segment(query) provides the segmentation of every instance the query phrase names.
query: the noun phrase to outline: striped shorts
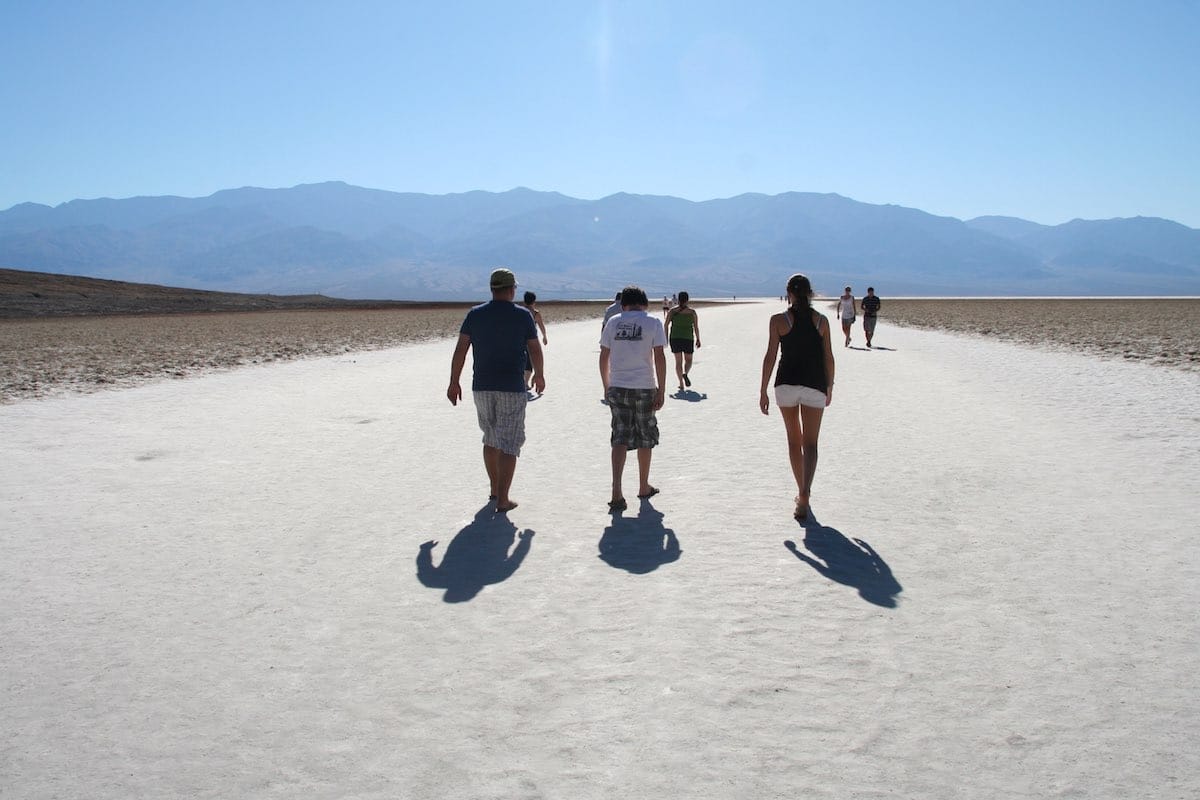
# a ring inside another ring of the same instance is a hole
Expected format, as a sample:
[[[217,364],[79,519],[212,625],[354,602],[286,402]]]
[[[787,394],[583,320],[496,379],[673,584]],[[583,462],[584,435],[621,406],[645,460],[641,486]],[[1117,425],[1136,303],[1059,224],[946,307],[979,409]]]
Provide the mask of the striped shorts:
[[[480,428],[483,433],[483,444],[500,450],[511,455],[518,456],[525,441],[525,418],[528,396],[526,392],[474,391],[473,396]]]
[[[659,442],[659,435],[656,418],[653,408],[656,390],[610,387],[606,398],[612,415],[612,427],[611,444],[614,448],[623,446],[627,449],[654,448]]]

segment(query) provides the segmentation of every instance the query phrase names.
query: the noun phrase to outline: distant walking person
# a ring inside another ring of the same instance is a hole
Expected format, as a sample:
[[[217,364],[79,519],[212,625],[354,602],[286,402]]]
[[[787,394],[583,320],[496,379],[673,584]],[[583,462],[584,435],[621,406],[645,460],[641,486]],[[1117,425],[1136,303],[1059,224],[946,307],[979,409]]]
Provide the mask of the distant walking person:
[[[602,325],[602,331],[612,317],[622,312],[622,306],[621,302],[622,292],[617,292],[613,303],[606,307],[603,318]]]
[[[872,347],[873,338],[876,326],[877,318],[881,305],[881,299],[876,295],[873,287],[868,287],[867,294],[861,301],[861,306],[863,313],[863,328],[866,339],[866,344],[868,348]]]
[[[535,293],[531,291],[526,291],[523,297],[523,301],[522,305],[532,314],[535,323],[541,334],[543,345],[548,345],[548,340],[544,323],[541,313],[536,307],[537,298]],[[533,373],[533,367],[532,362],[527,351],[524,377],[527,390],[532,390],[532,385],[531,381]]]
[[[483,460],[490,483],[490,497],[496,501],[495,510],[502,513],[518,507],[509,495],[517,460],[525,440],[525,415],[528,398],[523,372],[527,353],[533,367],[532,386],[539,395],[545,390],[542,352],[533,316],[525,309],[515,304],[516,278],[510,270],[500,267],[490,274],[492,300],[469,310],[462,324],[457,345],[452,357],[450,381],[446,396],[454,406],[463,398],[460,379],[468,351],[473,349],[473,372],[472,389],[479,425],[483,433]]]
[[[679,305],[668,312],[666,319],[665,326],[671,351],[674,355],[676,372],[680,392],[691,385],[689,374],[692,367],[694,349],[701,346],[697,311],[688,305],[690,294],[682,290],[678,295]]]
[[[801,274],[793,274],[787,282],[788,310],[772,316],[769,326],[769,342],[763,361],[760,391],[760,409],[765,416],[769,411],[768,384],[775,367],[776,354],[781,352],[774,384],[776,402],[785,425],[790,465],[798,488],[794,514],[797,520],[803,521],[808,517],[811,489],[818,460],[818,440],[824,409],[831,404],[835,369],[828,320],[811,307],[812,288],[809,279]]]
[[[639,499],[647,499],[660,491],[649,483],[652,449],[660,442],[655,412],[663,407],[665,399],[666,360],[664,350],[667,343],[663,323],[647,313],[649,301],[644,291],[632,284],[622,291],[622,313],[611,319],[604,329],[600,342],[599,370],[607,402],[611,412],[611,432],[612,491],[609,510],[616,512],[627,508],[622,489],[622,478],[628,450],[636,450],[639,470]]]
[[[849,347],[851,342],[851,328],[856,319],[856,301],[851,291],[851,287],[846,286],[843,295],[839,298],[837,314],[841,321],[842,327],[845,337],[845,342],[844,346]]]
[[[664,318],[666,318],[671,308],[671,302],[669,296],[663,295],[662,307]]]

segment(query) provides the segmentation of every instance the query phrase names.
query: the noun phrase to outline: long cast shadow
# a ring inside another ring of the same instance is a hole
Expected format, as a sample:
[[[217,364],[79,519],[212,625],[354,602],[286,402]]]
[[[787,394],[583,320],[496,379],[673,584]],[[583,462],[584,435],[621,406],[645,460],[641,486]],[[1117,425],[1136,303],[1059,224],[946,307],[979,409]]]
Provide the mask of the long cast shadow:
[[[788,540],[783,543],[797,558],[813,567],[817,572],[831,580],[857,589],[861,597],[871,603],[888,608],[896,608],[898,604],[897,595],[903,591],[885,560],[863,539],[849,539],[836,529],[819,523],[810,510],[808,519],[803,525],[805,532],[803,543],[812,556],[799,550],[795,542]]]
[[[516,527],[505,514],[496,514],[490,502],[475,514],[474,519],[451,540],[439,565],[434,567],[432,553],[438,542],[433,540],[423,543],[416,558],[417,578],[427,587],[446,590],[443,599],[447,604],[473,600],[486,585],[501,583],[513,575],[529,552],[534,531],[527,529],[518,534]],[[510,553],[513,543],[519,538],[516,546]]]
[[[619,513],[615,514],[610,525],[606,527],[599,542],[599,558],[614,567],[636,574],[646,574],[665,564],[677,561],[681,555],[680,544],[674,531],[663,526],[664,515],[655,509],[648,500],[642,500],[636,517],[626,517]]]

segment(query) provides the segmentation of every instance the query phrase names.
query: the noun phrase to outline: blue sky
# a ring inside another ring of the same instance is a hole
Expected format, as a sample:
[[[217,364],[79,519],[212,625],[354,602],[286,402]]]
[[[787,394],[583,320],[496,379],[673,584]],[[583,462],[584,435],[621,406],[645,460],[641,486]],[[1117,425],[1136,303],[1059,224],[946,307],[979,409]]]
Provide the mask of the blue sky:
[[[54,205],[75,198],[165,195],[200,196],[239,186],[281,187],[334,179],[379,189],[437,194],[524,186],[592,199],[623,191],[703,200],[751,192],[832,191],[864,202],[900,204],[959,218],[1000,213],[1054,225],[1075,218],[1161,216],[1200,228],[1200,1],[1102,2],[753,2],[575,2],[254,2],[0,0],[0,210],[26,200]]]

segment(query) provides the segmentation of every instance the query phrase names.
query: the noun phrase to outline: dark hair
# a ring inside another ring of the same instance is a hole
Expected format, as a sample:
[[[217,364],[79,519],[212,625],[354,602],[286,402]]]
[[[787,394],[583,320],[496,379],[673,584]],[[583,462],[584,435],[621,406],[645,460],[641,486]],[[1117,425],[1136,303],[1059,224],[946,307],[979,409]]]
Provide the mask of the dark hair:
[[[688,302],[690,296],[687,291],[680,291],[677,296],[679,303],[683,304]]]
[[[874,287],[868,287],[867,291],[869,292],[873,292],[874,291]]]
[[[646,293],[639,287],[635,285],[629,285],[623,289],[620,296],[622,306],[645,306],[649,305]]]
[[[812,292],[811,282],[808,277],[800,273],[796,273],[789,278],[787,284],[787,293],[791,295],[794,299],[794,304],[802,302],[806,308],[811,308],[810,296]]]
[[[531,291],[526,291],[524,294],[524,303],[527,305],[536,302],[536,294]]]

